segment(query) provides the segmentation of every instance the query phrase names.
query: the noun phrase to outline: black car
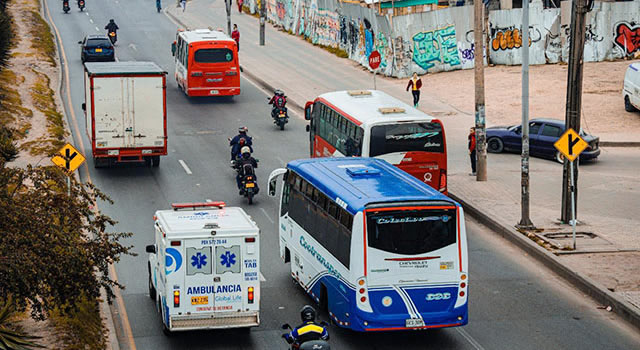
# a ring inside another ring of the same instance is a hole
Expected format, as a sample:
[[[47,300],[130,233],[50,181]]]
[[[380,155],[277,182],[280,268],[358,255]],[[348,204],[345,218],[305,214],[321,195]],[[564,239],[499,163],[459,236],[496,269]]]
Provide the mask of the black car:
[[[530,150],[530,155],[539,157],[553,159],[560,163],[564,163],[564,156],[554,147],[554,143],[562,136],[565,131],[565,126],[564,121],[551,119],[534,119],[529,122]],[[486,129],[487,145],[487,151],[491,153],[499,153],[504,151],[521,152],[522,146],[522,128],[520,124],[507,127],[491,127]],[[580,131],[580,137],[590,145],[580,154],[579,161],[595,160],[600,155],[599,142],[599,138]]]
[[[81,59],[83,63],[89,61],[115,61],[115,50],[110,40],[105,35],[87,35],[83,40],[78,42],[81,46]]]

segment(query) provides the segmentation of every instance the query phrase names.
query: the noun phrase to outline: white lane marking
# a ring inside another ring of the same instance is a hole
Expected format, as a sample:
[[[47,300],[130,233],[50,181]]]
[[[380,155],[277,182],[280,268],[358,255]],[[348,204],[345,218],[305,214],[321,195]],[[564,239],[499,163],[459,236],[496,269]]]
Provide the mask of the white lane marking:
[[[268,214],[264,208],[260,208],[260,209],[270,222],[273,224],[275,223]]]
[[[89,12],[87,11],[85,12],[86,16],[89,16]]]
[[[137,48],[135,44],[131,43],[129,44],[129,48],[130,48],[135,51],[137,51]]]
[[[95,27],[96,31],[100,32],[98,31],[100,31],[98,27]]]
[[[265,282],[266,280],[266,279],[260,271],[259,276],[261,282]]]
[[[91,19],[89,19],[90,23],[94,23],[93,19],[89,18]]]
[[[480,343],[479,343],[472,337],[463,329],[459,327],[454,328],[477,350],[484,350],[484,349]]]
[[[187,174],[190,175],[192,174],[192,172],[185,162],[182,160],[178,160],[181,165]]]

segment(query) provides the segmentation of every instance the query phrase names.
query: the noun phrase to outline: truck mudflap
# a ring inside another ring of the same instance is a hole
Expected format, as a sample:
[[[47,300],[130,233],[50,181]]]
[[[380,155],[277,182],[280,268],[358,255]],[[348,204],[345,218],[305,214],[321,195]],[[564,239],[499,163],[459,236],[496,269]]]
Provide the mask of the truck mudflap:
[[[243,313],[221,314],[213,314],[211,313],[185,316],[171,316],[171,331],[183,331],[201,329],[221,329],[230,328],[253,327],[259,326],[260,321],[258,312]]]

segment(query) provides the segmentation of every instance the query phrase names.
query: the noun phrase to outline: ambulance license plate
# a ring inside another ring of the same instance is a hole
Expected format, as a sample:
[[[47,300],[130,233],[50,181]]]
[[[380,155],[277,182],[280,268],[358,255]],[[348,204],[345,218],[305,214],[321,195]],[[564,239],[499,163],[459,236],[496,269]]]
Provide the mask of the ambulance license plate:
[[[191,304],[194,305],[204,305],[208,304],[208,296],[194,296],[196,297],[191,297]]]
[[[251,188],[255,187],[255,184],[253,183],[247,183],[246,186],[246,188]]]
[[[406,319],[405,323],[407,328],[419,327],[423,327],[424,325],[424,320],[420,319]]]
[[[216,95],[220,93],[219,92],[218,90],[210,90],[210,94],[212,95]]]

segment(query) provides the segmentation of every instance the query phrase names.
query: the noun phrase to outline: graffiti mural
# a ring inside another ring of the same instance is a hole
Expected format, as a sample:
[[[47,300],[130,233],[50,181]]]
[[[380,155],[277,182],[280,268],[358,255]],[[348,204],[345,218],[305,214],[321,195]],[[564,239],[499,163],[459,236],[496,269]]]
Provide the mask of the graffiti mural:
[[[631,55],[640,50],[640,26],[634,23],[622,22],[615,25],[614,40],[614,44],[618,46],[627,56]]]
[[[376,44],[375,49],[379,52],[381,56],[381,60],[380,67],[383,69],[387,67],[387,58],[389,54],[388,50],[389,50],[388,42],[384,33],[380,32],[377,36]]]
[[[491,46],[494,51],[505,50],[509,50],[522,47],[522,38],[520,30],[512,26],[505,28],[491,28],[492,35]],[[539,41],[542,37],[540,31],[536,28],[529,26],[529,47],[533,43]]]
[[[414,46],[413,47],[413,60],[420,68],[427,70],[435,66],[435,62],[447,64],[451,66],[460,65],[460,61],[456,42],[455,29],[455,25],[450,25],[443,28],[431,31],[417,33],[413,37]]]

